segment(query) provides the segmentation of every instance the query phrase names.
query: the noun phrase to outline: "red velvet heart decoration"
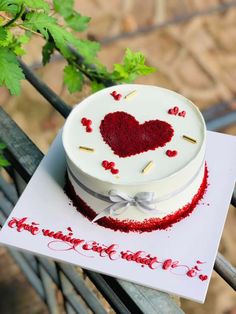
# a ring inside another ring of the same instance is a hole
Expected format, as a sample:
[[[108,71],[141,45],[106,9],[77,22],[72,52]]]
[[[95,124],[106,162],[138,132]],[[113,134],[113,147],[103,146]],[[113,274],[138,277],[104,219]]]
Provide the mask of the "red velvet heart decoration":
[[[166,122],[158,120],[153,120],[147,121],[141,124],[131,115],[127,113],[123,112],[113,112],[115,113],[110,113],[105,116],[100,125],[100,131],[104,141],[110,146],[114,153],[120,157],[127,157],[148,151],[149,150],[155,150],[156,148],[165,146],[168,141],[169,143],[174,133],[172,126]]]

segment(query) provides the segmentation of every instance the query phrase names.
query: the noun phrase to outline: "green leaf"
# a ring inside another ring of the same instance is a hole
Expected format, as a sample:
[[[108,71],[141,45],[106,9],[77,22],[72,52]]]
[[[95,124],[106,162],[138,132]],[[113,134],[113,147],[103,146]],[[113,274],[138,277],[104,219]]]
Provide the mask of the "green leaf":
[[[7,147],[5,143],[0,142],[0,150],[5,149]]]
[[[8,30],[6,30],[7,32],[6,38],[5,39],[1,39],[0,37],[0,47],[3,46],[1,47],[5,47],[9,45],[10,45],[13,40],[13,36],[11,32]]]
[[[40,12],[39,13],[31,12],[27,14],[25,20],[23,24],[24,26],[33,30],[34,31],[39,31],[47,40],[49,36],[48,33],[48,32],[51,27],[56,24],[56,19],[45,14]]]
[[[49,5],[46,1],[42,0],[19,0],[21,1],[17,0],[20,2],[24,4],[26,4],[24,5],[28,8],[39,10],[40,10],[40,9],[47,13],[51,10],[50,9]]]
[[[42,13],[29,13],[26,15],[26,19],[24,23],[24,26],[31,29],[35,31],[39,31],[48,41],[50,35],[52,37],[55,43],[55,45],[60,51],[63,55],[65,57],[70,57],[71,55],[70,50],[69,52],[68,45],[76,38],[73,35],[64,28],[63,27],[58,25],[56,19],[52,17],[46,15]]]
[[[70,33],[64,28],[58,25],[52,25],[49,27],[49,31],[55,43],[55,45],[59,50],[65,58],[67,58],[71,57],[71,53],[68,47],[71,43],[73,40],[73,35]]]
[[[43,46],[42,53],[43,61],[43,65],[46,65],[50,60],[51,56],[53,53],[55,48],[55,44],[54,41],[47,41],[45,45]]]
[[[76,12],[73,12],[72,14],[65,18],[65,20],[70,27],[74,30],[80,32],[81,32],[87,29],[88,27],[88,23],[90,22],[91,18],[86,16],[82,16],[82,15]]]
[[[26,54],[26,51],[21,47],[17,45],[16,45],[14,49],[13,50],[14,53],[18,56],[22,56]]]
[[[10,164],[4,157],[1,152],[1,150],[5,149],[7,147],[4,143],[0,142],[0,167],[5,166],[11,165]]]
[[[5,167],[10,165],[10,163],[3,157],[4,156],[0,154],[0,167]]]
[[[7,39],[7,30],[5,28],[1,27],[0,28],[0,41],[3,41]]]
[[[5,12],[13,14],[13,15],[17,13],[19,8],[19,5],[16,0],[15,1],[7,0],[1,0],[0,3],[0,11],[5,11]]]
[[[73,65],[67,65],[64,69],[64,81],[67,86],[69,91],[72,93],[81,90],[83,85],[83,76],[81,72]]]
[[[17,42],[21,44],[27,44],[29,42],[30,38],[30,34],[26,35],[27,34],[24,34],[22,35],[17,38]]]
[[[114,65],[114,69],[112,73],[112,78],[116,81],[121,82],[125,82],[129,83],[134,81],[138,76],[142,75],[146,75],[155,72],[156,69],[152,67],[145,65],[145,56],[140,52],[133,52],[129,49],[127,47],[125,55],[123,59],[123,64],[116,64]]]
[[[35,13],[31,12],[26,15],[26,19],[23,25],[28,28],[32,29],[34,31],[38,31],[48,40],[50,34],[53,39],[55,43],[56,48],[60,51],[65,58],[72,57],[72,54],[68,47],[70,45],[74,46],[77,50],[83,57],[87,63],[93,62],[96,55],[100,48],[100,46],[97,42],[93,42],[88,40],[81,40],[77,38],[63,27],[58,25],[56,19],[48,16],[42,13]]]
[[[53,1],[54,5],[54,8],[57,13],[61,14],[68,25],[70,27],[74,30],[80,32],[86,30],[88,26],[88,24],[91,18],[86,16],[82,16],[81,14],[77,12],[73,9],[74,1],[72,0],[63,1],[59,0],[55,0]]]
[[[100,45],[98,42],[86,40],[82,40],[75,38],[72,42],[72,43],[75,49],[76,48],[80,55],[82,55],[84,58],[85,63],[96,63],[96,59],[95,61],[96,56],[100,49]]]
[[[92,81],[91,84],[92,93],[94,93],[106,87],[105,86],[105,85],[101,83],[95,82],[97,81]]]
[[[53,3],[55,12],[59,13],[60,14],[64,17],[66,17],[70,15],[73,10],[74,0],[68,0],[64,1],[58,0],[53,0]]]
[[[8,44],[8,48],[12,51],[18,56],[21,56],[25,54],[26,52],[23,47],[24,44],[28,42],[30,38],[25,34],[18,37],[13,37],[11,42]]]
[[[4,11],[13,15],[14,15],[18,12],[21,5],[24,5],[29,11],[30,9],[37,10],[41,10],[45,12],[46,13],[48,13],[50,10],[49,4],[46,1],[42,0],[1,0],[0,3],[0,11]]]
[[[4,47],[0,47],[0,70],[1,68],[0,75],[0,86],[5,86],[9,89],[11,94],[15,95],[19,94],[20,90],[20,79],[24,79],[24,75],[20,67],[16,57],[14,53],[8,49]]]

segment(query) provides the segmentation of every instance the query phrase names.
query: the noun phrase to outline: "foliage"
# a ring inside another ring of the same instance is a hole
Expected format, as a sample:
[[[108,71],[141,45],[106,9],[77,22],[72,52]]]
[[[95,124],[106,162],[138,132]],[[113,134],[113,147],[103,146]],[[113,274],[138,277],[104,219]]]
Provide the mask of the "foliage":
[[[4,158],[4,157],[2,153],[2,150],[6,148],[6,145],[4,143],[0,143],[0,169],[1,167],[5,167],[9,165],[11,164]]]
[[[42,52],[43,65],[48,63],[52,54],[57,51],[66,59],[68,63],[65,67],[64,72],[64,81],[71,93],[82,90],[86,76],[91,82],[91,86],[93,91],[99,90],[109,83],[110,84],[114,81],[118,83],[131,82],[141,75],[145,75],[154,72],[154,68],[145,65],[145,58],[143,54],[139,52],[134,53],[129,49],[127,49],[122,64],[115,64],[113,71],[109,72],[104,65],[101,64],[97,58],[97,54],[100,49],[99,43],[92,41],[80,39],[76,33],[84,31],[88,28],[90,18],[82,15],[74,10],[74,0],[65,0],[67,1],[55,0],[51,4],[43,0],[0,0],[0,86],[6,86],[9,90],[11,94],[19,94],[20,90],[20,81],[25,77],[19,65],[18,58],[25,54],[24,46],[30,39],[32,34],[43,37],[45,42]]]

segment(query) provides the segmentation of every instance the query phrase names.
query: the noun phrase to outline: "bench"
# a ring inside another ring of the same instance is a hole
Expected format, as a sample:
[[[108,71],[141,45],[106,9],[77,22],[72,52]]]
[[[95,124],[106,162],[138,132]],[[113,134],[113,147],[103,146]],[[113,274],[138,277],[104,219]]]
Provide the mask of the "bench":
[[[90,281],[107,301],[113,310],[117,313],[171,313],[175,314],[183,312],[175,300],[167,294],[122,280],[117,279],[63,263],[55,262],[49,259],[18,251],[11,248],[7,248],[31,284],[46,304],[50,313],[59,313],[58,306],[58,301],[56,297],[56,291],[60,290],[63,297],[63,305],[66,313],[88,313],[88,308],[94,313],[107,313],[100,299],[86,282]],[[1,107],[0,109],[0,140],[6,144],[7,148],[4,152],[6,158],[10,161],[11,165],[6,169],[12,178],[14,183],[9,183],[0,177],[0,224],[3,225],[10,212],[27,183],[30,179],[43,157],[42,153],[37,147],[6,113]],[[22,62],[21,65],[27,80],[32,84],[41,95],[45,97],[52,106],[66,118],[71,109]],[[221,103],[214,107],[203,113],[207,123],[208,129],[215,130],[226,125],[235,118],[235,113],[227,111],[227,104]],[[219,252],[213,269],[235,290],[236,288],[236,270]],[[236,207],[236,191],[235,190],[230,203]],[[218,117],[220,110],[224,112],[224,116]]]

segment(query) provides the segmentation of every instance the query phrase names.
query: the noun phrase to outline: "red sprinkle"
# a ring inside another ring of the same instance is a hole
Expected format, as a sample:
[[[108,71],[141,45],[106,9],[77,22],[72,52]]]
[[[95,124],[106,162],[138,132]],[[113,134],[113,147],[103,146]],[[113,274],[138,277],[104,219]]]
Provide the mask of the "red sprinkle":
[[[169,114],[173,115],[177,115],[179,111],[179,109],[176,105],[174,108],[170,108],[168,111]]]
[[[173,108],[176,114],[177,113],[179,112],[179,108],[176,106]]]
[[[169,259],[165,260],[162,266],[163,269],[166,270],[170,267],[172,263],[172,259]]]
[[[87,126],[87,123],[88,121],[84,116],[81,120],[81,122],[83,126]]]
[[[117,93],[118,92],[114,91],[113,92],[109,94],[117,101],[119,101],[122,97],[122,95]]]
[[[115,166],[115,162],[110,162],[109,165],[110,168],[114,168]]]
[[[185,117],[186,113],[186,111],[183,111],[179,113],[178,116]]]
[[[87,120],[86,125],[88,127],[92,125],[92,120]]]
[[[107,170],[110,168],[108,168],[109,162],[107,160],[103,160],[102,162],[102,166]]]
[[[106,160],[103,160],[102,162],[102,166],[103,166],[105,170],[110,170],[112,174],[118,174],[119,172],[119,170],[114,168],[115,166],[115,162],[112,161],[110,162]]]
[[[114,99],[118,101],[121,99],[122,95],[120,94],[118,94],[114,96]]]
[[[118,94],[117,93],[116,91],[113,91],[110,95],[114,97]]]
[[[119,172],[119,170],[114,168],[112,168],[111,171],[112,174],[118,174]]]
[[[175,150],[167,150],[166,153],[167,156],[170,157],[174,157],[179,153]]]
[[[82,125],[86,127],[86,132],[90,132],[89,133],[93,131],[92,127],[91,129],[92,122],[93,121],[84,117],[81,119],[81,121]]]

